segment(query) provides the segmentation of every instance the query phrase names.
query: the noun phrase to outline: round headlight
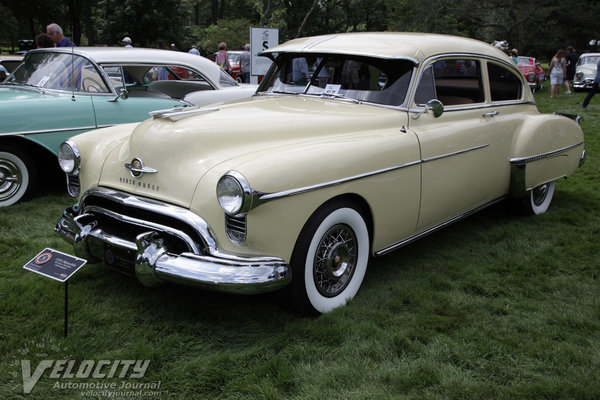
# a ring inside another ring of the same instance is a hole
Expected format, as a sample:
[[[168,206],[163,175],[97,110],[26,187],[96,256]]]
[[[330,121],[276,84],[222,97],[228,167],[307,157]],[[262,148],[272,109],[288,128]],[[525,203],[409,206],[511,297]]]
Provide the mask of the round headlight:
[[[58,152],[58,158],[59,164],[62,170],[67,174],[75,174],[79,172],[80,162],[80,154],[78,149],[74,142],[67,140],[60,145]]]
[[[220,205],[224,212],[232,216],[248,211],[251,205],[251,190],[249,185],[245,178],[240,174],[234,171],[230,171],[230,172],[221,177],[217,185],[217,197]]]

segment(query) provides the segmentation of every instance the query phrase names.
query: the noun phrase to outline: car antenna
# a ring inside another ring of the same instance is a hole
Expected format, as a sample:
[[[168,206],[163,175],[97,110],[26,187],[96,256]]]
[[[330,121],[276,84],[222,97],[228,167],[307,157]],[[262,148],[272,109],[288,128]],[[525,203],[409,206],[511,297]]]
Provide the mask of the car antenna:
[[[74,43],[72,47],[71,46],[72,51],[72,55],[71,66],[72,70],[71,79],[74,79]],[[72,89],[72,96],[71,100],[74,102],[76,101],[75,92],[75,88],[73,84]],[[75,83],[74,81],[73,83]]]

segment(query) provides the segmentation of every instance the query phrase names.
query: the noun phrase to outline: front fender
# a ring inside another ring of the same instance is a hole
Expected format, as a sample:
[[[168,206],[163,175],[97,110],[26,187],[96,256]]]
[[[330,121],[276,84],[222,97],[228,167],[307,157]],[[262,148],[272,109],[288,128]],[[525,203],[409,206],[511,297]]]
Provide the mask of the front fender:
[[[112,151],[125,143],[139,123],[131,123],[111,127],[92,130],[70,138],[77,146],[81,155],[81,169],[79,179],[82,185],[80,193],[84,193],[89,189],[97,186],[99,181],[106,158]]]

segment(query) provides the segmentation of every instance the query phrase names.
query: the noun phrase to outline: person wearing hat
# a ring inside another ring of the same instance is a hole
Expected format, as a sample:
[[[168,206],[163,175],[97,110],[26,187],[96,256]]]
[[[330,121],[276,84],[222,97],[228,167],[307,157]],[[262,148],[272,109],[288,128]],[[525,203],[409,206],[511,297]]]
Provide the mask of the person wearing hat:
[[[123,38],[121,42],[125,45],[123,46],[127,48],[132,48],[132,42],[130,37],[127,36]]]
[[[200,56],[200,52],[199,51],[194,44],[193,46],[192,44],[191,48],[188,53]]]

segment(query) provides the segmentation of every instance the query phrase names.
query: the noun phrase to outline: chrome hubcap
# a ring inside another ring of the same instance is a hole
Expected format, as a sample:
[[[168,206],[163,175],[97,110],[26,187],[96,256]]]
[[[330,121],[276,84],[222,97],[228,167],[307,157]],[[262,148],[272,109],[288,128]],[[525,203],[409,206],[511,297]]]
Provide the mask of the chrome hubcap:
[[[318,246],[313,265],[313,276],[316,287],[320,294],[326,297],[334,297],[343,291],[351,280],[355,270],[358,250],[357,241],[353,231],[346,225],[340,224],[329,229],[321,239]]]
[[[537,187],[533,189],[532,198],[533,202],[535,206],[539,206],[543,203],[546,198],[549,189],[548,184],[544,184]]]
[[[20,189],[22,182],[22,174],[20,168],[15,164],[11,161],[7,159],[0,159],[0,202],[8,199],[15,195],[16,192]]]

